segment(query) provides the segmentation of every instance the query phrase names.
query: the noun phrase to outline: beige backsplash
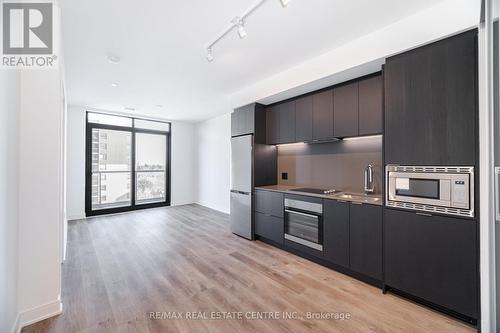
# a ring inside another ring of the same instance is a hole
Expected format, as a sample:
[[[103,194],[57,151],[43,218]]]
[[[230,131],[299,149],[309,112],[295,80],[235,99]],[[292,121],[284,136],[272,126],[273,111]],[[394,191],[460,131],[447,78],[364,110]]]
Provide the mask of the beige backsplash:
[[[278,147],[278,184],[285,185],[311,186],[323,188],[333,188],[348,191],[363,192],[363,173],[366,166],[371,163],[374,167],[374,173],[375,193],[382,194],[382,137],[377,137],[351,141],[342,141],[330,143],[286,145]],[[288,180],[283,180],[281,176],[283,172],[288,172]]]

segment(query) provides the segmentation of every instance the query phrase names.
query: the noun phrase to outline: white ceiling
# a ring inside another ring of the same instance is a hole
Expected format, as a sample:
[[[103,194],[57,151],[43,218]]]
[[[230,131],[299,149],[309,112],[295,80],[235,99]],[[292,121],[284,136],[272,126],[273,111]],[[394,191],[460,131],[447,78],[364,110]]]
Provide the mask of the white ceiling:
[[[197,121],[230,111],[227,97],[236,91],[328,51],[348,41],[390,24],[438,2],[440,0],[291,0],[287,8],[283,9],[277,0],[269,0],[249,18],[246,24],[248,36],[241,41],[233,32],[214,47],[215,60],[211,63],[207,62],[205,48],[227,26],[232,18],[242,13],[257,0],[140,0],[61,0],[62,28],[68,98],[68,103],[92,108],[124,112],[124,107],[136,108],[135,114],[178,120]],[[105,59],[108,54],[118,55],[122,60],[115,66]],[[112,87],[111,82],[117,82],[120,86]]]

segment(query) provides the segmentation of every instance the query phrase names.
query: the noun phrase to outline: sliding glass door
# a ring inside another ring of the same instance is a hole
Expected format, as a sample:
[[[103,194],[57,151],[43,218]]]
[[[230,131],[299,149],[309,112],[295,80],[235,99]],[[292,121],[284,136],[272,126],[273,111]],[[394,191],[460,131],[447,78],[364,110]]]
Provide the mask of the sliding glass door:
[[[166,167],[167,161],[167,139],[166,135],[146,133],[139,132],[135,134],[136,152],[135,166],[136,200],[136,205],[161,202],[165,201],[166,197],[166,187],[167,171]]]
[[[112,208],[131,206],[131,178],[132,174],[131,161],[132,150],[131,149],[131,132],[96,128],[92,128],[92,153],[91,190],[91,202],[93,211]]]
[[[170,205],[170,124],[161,122],[88,112],[87,117],[86,162],[86,216],[114,213],[138,209]]]

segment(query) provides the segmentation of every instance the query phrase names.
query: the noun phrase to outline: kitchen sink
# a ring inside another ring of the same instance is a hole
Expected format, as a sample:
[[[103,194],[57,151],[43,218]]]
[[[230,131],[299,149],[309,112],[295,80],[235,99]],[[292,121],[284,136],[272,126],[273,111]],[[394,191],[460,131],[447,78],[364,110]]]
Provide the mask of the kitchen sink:
[[[377,203],[381,201],[381,198],[376,196],[367,194],[347,193],[341,193],[339,194],[334,196],[335,198],[349,200],[349,201],[353,201],[371,203]]]

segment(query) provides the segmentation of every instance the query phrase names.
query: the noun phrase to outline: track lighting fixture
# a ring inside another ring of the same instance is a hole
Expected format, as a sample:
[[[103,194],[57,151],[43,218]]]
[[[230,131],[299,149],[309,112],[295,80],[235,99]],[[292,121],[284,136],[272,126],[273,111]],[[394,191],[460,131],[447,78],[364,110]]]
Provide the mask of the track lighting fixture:
[[[241,40],[247,36],[247,33],[244,26],[244,22],[242,18],[238,17],[235,17],[232,21],[233,25],[238,28],[237,29],[238,35]]]
[[[247,37],[247,32],[245,28],[245,23],[246,19],[268,0],[259,0],[242,15],[236,17],[231,21],[231,25],[224,30],[219,36],[208,45],[207,50],[207,54],[206,58],[208,62],[212,62],[214,59],[212,52],[212,49],[215,45],[218,42],[236,28],[236,30],[240,39]],[[283,8],[287,6],[290,0],[279,0],[281,5]]]
[[[211,47],[210,46],[207,50],[207,55],[206,57],[208,62],[212,62],[214,59]]]

